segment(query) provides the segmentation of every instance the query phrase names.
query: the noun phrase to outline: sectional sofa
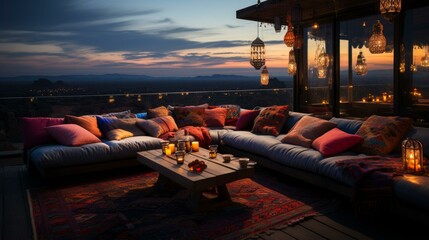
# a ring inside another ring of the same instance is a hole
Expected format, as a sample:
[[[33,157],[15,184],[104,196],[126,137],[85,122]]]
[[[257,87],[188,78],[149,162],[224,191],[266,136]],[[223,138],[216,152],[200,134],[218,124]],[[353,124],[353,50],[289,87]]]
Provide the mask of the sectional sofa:
[[[357,159],[367,155],[351,148],[328,157],[313,147],[284,143],[285,136],[290,133],[300,120],[309,114],[289,111],[285,122],[277,134],[262,134],[253,132],[254,128],[245,130],[238,130],[226,127],[211,127],[209,131],[212,143],[219,144],[221,153],[231,153],[237,156],[246,156],[258,162],[258,164],[275,170],[287,175],[330,190],[349,197],[353,196],[353,180],[349,174],[337,166],[336,162],[347,159]],[[160,136],[150,136],[146,135],[129,137],[119,140],[109,140],[103,139],[98,142],[76,146],[67,146],[63,144],[54,143],[37,145],[27,149],[25,156],[29,172],[37,172],[44,176],[48,177],[86,172],[90,172],[112,168],[127,167],[140,164],[136,161],[136,153],[140,151],[160,148]],[[405,175],[394,180],[395,211],[401,214],[408,215],[420,219],[429,225],[428,217],[429,213],[429,177],[423,176]],[[343,132],[354,135],[360,128],[365,121],[339,118],[331,118],[328,122]],[[406,136],[417,139],[423,144],[425,157],[429,156],[429,128],[412,127],[407,130]],[[177,130],[177,127],[173,127],[169,130]],[[46,122],[44,126],[50,126]]]

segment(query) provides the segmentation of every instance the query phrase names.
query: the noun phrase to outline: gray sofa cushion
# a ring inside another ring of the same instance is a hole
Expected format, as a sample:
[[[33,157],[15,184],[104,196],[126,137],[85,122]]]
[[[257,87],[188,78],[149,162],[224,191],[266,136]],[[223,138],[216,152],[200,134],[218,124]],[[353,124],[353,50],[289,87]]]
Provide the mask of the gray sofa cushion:
[[[271,151],[272,147],[276,145],[281,144],[280,140],[274,136],[268,135],[259,135],[252,133],[248,131],[231,131],[223,134],[223,142],[229,146],[252,153],[264,156],[267,156],[270,151]]]
[[[330,121],[336,123],[338,128],[343,131],[351,134],[355,134],[360,127],[362,125],[363,121],[357,120],[348,119],[340,118],[336,118],[334,117],[329,120]]]
[[[429,198],[429,177],[421,176],[406,175],[404,176],[395,178],[394,193],[396,197],[402,201],[421,207],[429,211],[429,206],[428,202]]]
[[[316,173],[332,179],[349,186],[352,186],[354,181],[350,174],[345,172],[342,168],[336,166],[336,162],[343,160],[361,158],[367,156],[367,155],[362,154],[358,155],[351,152],[345,152],[339,155],[327,158],[322,159],[318,164],[318,170]]]
[[[267,157],[274,161],[284,164],[284,165],[312,172],[317,172],[318,162],[323,159],[323,156],[317,151],[313,149],[295,145],[281,143],[271,147]]]
[[[210,129],[209,131],[211,138],[211,144],[215,144],[220,145],[224,135],[229,132],[234,130],[230,129],[218,129],[212,128],[214,129]]]
[[[61,145],[46,145],[37,147],[31,150],[30,155],[30,159],[36,167],[41,169],[63,167],[83,165],[130,158],[135,157],[138,151],[160,148],[160,139],[147,136],[136,136],[117,141],[108,141],[106,140],[101,143],[88,144],[77,147],[73,147]]]

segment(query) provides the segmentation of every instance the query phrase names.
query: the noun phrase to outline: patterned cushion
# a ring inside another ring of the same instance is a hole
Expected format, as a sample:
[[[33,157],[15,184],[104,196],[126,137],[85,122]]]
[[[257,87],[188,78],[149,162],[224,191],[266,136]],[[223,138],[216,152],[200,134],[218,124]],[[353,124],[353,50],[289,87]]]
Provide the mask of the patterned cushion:
[[[82,127],[90,132],[94,135],[99,138],[102,137],[102,134],[99,128],[98,127],[97,120],[95,116],[85,116],[77,117],[79,116],[66,115],[64,121],[66,122],[64,123],[76,124]]]
[[[186,126],[204,126],[205,108],[191,107],[175,107],[173,111],[175,119],[176,122],[179,128]]]
[[[236,126],[236,124],[240,115],[240,106],[238,105],[234,105],[228,104],[230,105],[220,105],[217,107],[229,109],[228,110],[225,125],[230,126]]]
[[[60,125],[50,126],[45,128],[49,135],[53,137],[56,141],[64,145],[71,146],[80,146],[86,144],[101,142],[100,139],[87,130],[80,126],[75,124],[62,124]]]
[[[225,125],[226,120],[228,111],[228,109],[224,108],[216,108],[212,109],[205,109],[205,125],[208,127],[224,127]]]
[[[283,106],[273,106],[264,108],[260,113],[256,119],[253,127],[252,132],[256,134],[272,135],[275,136],[279,135],[280,131],[282,128],[289,115],[288,105]]]
[[[164,117],[160,117],[147,120],[141,120],[137,121],[137,126],[141,128],[142,130],[148,134],[153,137],[158,137],[168,132],[176,131],[179,129],[178,128],[172,116],[165,116]]]
[[[37,145],[46,144],[54,142],[54,140],[48,133],[44,127],[56,125],[65,123],[63,118],[55,118],[37,117],[31,118],[33,117],[23,117],[22,120],[24,136],[24,149],[28,149]]]
[[[134,134],[128,131],[121,129],[113,129],[109,131],[106,134],[107,139],[112,140],[121,140],[126,138],[133,137],[134,135]]]
[[[135,115],[129,110],[125,110],[127,111],[118,112],[114,112],[103,114],[102,116],[108,117],[125,118],[135,118]]]
[[[412,120],[408,118],[396,116],[382,116],[372,115],[365,121],[363,123],[359,129],[356,134],[361,136],[364,140],[357,147],[355,150],[366,154],[371,154],[382,155],[389,154],[401,141],[406,135],[412,124]]]
[[[303,116],[282,139],[281,142],[291,144],[302,146],[310,148],[314,140],[333,128],[337,126],[335,123],[322,119],[310,116]]]
[[[161,106],[156,108],[150,109],[147,110],[147,114],[148,118],[153,118],[167,116],[169,115],[169,111],[165,106]]]
[[[361,142],[364,139],[360,136],[355,134],[350,134],[343,131],[337,128],[333,128],[324,134],[313,141],[312,147],[319,151],[324,157],[328,157],[344,151]]]

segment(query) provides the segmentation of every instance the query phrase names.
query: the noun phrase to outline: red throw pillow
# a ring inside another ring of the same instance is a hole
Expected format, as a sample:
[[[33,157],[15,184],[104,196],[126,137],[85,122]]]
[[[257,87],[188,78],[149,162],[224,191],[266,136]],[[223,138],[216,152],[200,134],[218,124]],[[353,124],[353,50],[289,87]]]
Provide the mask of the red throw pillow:
[[[86,144],[101,142],[100,139],[87,130],[75,124],[63,124],[59,125],[51,126],[45,128],[49,135],[53,137],[56,141],[64,145],[71,146],[78,146]]]
[[[288,105],[283,106],[273,106],[264,108],[258,116],[256,117],[254,125],[251,131],[256,134],[261,134],[277,136],[279,135],[282,128],[289,115]]]
[[[34,118],[28,117],[23,117],[22,120],[24,136],[24,149],[28,149],[37,145],[46,144],[54,142],[52,138],[45,129],[45,127],[50,126],[56,125],[65,123],[63,118],[57,118],[35,117]]]
[[[193,107],[175,107],[173,111],[174,113],[175,120],[179,128],[186,126],[204,126],[204,122],[205,108]]]
[[[65,118],[65,123],[75,124],[80,126],[84,128],[96,136],[96,137],[101,138],[102,136],[102,134],[99,128],[98,129],[97,118],[94,116],[83,116],[79,117],[70,115],[66,115]]]
[[[344,151],[361,142],[364,139],[360,136],[355,134],[350,134],[343,131],[337,128],[333,128],[324,134],[313,141],[312,147],[319,151],[324,157],[328,157]]]
[[[241,110],[240,116],[238,119],[236,126],[236,130],[247,130],[252,129],[254,124],[255,118],[259,115],[260,111],[261,110],[243,110],[242,112]]]
[[[224,108],[216,108],[212,109],[205,109],[205,125],[208,127],[223,127],[225,126],[225,122],[227,117],[228,109]]]
[[[310,116],[303,116],[292,128],[284,137],[281,141],[283,143],[298,145],[310,148],[314,140],[333,128],[336,127],[336,123],[331,122],[326,120]]]

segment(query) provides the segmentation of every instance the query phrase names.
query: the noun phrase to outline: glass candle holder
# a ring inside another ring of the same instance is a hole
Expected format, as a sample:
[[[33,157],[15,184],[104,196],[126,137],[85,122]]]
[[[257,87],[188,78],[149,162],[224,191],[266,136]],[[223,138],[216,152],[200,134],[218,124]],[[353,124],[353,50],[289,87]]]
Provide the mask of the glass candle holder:
[[[192,152],[198,152],[199,150],[199,142],[197,141],[193,141],[192,144]]]
[[[213,159],[217,157],[217,151],[218,145],[209,145],[209,156],[212,160]]]
[[[168,147],[169,149],[169,141],[160,141],[162,152],[164,154],[166,154],[165,151]]]
[[[177,151],[185,151],[185,146],[186,148],[185,144],[185,141],[183,140],[178,140],[177,145]]]
[[[172,152],[171,154],[171,149],[170,148],[166,148],[165,151],[165,155],[167,156],[171,156]]]
[[[185,155],[185,151],[182,150],[178,151],[180,150],[176,151],[176,158],[177,164],[183,164],[184,162]]]

